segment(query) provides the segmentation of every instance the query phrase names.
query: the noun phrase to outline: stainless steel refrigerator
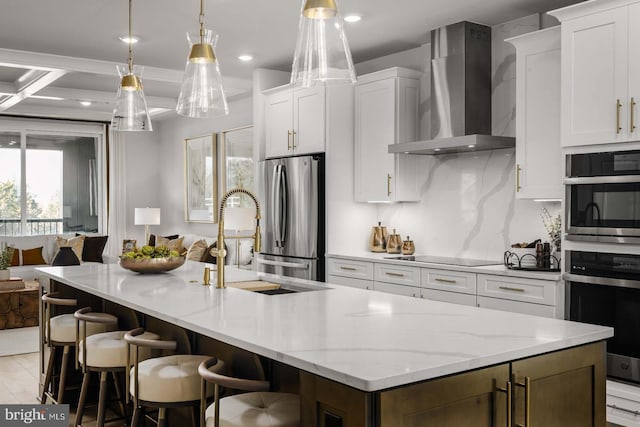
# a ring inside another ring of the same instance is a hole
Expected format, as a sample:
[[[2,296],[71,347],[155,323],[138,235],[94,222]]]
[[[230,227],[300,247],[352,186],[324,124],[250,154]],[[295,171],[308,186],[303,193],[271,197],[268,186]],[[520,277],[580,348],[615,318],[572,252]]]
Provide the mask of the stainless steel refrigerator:
[[[262,209],[262,250],[256,259],[259,271],[312,280],[324,281],[325,220],[324,215],[324,159],[322,155],[280,158],[260,162],[258,167],[259,193]]]

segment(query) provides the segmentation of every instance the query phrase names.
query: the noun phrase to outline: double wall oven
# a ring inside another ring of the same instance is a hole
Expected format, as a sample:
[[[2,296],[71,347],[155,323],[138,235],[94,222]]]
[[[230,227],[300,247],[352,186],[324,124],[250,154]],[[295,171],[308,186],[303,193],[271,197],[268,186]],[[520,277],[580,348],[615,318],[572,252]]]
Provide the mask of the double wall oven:
[[[640,150],[596,153],[572,154],[567,156],[565,185],[566,191],[566,240],[572,241],[570,250],[565,251],[565,260],[566,317],[571,320],[614,327],[615,335],[607,342],[607,373],[609,377],[640,385]]]

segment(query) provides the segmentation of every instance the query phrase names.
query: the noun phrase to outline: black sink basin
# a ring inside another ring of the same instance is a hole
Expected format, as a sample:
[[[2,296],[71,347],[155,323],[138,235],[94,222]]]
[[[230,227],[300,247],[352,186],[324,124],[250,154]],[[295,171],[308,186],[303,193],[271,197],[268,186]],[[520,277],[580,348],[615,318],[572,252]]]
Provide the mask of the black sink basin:
[[[300,291],[298,291],[284,288],[277,288],[279,289],[275,289],[259,290],[253,292],[264,294],[267,295],[275,295],[280,294],[295,293]]]

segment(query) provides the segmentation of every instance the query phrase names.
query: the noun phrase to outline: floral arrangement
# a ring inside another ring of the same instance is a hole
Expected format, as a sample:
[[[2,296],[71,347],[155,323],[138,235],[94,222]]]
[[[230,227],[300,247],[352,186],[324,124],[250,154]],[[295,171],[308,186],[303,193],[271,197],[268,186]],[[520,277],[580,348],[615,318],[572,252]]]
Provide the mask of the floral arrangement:
[[[146,260],[154,258],[165,258],[180,257],[179,252],[170,250],[165,246],[159,246],[155,247],[147,245],[137,250],[137,249],[125,253],[120,257],[123,259],[129,259]]]
[[[13,258],[14,249],[12,246],[8,246],[6,242],[0,242],[0,270],[6,270],[11,264],[12,256]]]
[[[561,239],[561,230],[562,226],[561,221],[561,215],[559,212],[556,217],[551,215],[546,208],[542,208],[541,218],[544,226],[549,236],[550,242],[554,244],[558,248],[560,247]]]

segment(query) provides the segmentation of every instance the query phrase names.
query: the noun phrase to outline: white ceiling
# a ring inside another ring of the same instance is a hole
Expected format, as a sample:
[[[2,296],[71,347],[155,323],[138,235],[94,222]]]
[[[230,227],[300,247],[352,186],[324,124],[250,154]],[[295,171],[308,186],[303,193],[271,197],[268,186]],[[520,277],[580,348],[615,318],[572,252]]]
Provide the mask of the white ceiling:
[[[118,82],[113,63],[127,63],[127,46],[118,40],[118,36],[126,34],[128,26],[128,0],[3,0],[0,16],[0,113],[82,118],[105,120],[110,118]],[[493,25],[538,12],[542,12],[578,2],[571,0],[341,0],[339,6],[342,14],[357,13],[363,16],[362,22],[345,26],[355,63],[422,45],[427,42],[430,29],[464,20]],[[297,33],[300,2],[289,0],[205,0],[205,27],[215,30],[221,36],[215,52],[219,59],[226,91],[231,96],[250,90],[252,70],[256,68],[290,69]],[[188,49],[185,32],[198,31],[199,0],[133,0],[133,33],[141,38],[141,42],[133,46],[135,63],[144,66],[143,83],[150,108],[165,108],[164,117],[172,116]],[[65,73],[47,74],[24,91],[24,96],[32,94],[66,98],[62,101],[12,97],[8,105],[1,93],[17,93],[20,85],[16,80],[30,69],[39,67],[65,71]],[[245,53],[253,55],[254,61],[242,63],[236,56]],[[81,107],[78,101],[84,99],[95,101],[91,107]]]

